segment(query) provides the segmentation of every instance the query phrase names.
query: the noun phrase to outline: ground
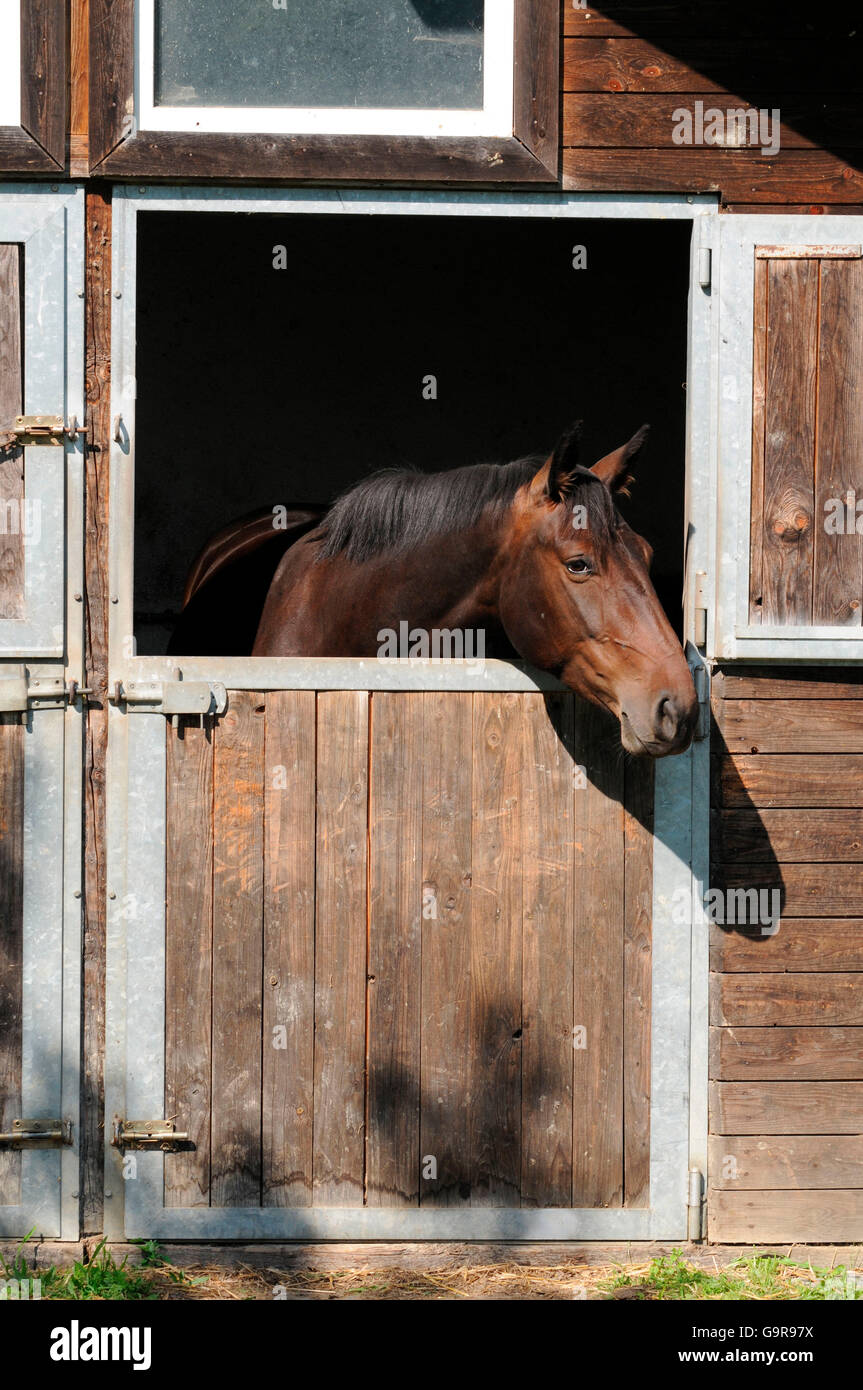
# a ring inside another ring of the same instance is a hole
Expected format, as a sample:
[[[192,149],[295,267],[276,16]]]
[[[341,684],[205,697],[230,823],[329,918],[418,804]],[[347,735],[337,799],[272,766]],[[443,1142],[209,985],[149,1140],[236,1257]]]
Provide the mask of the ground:
[[[566,1300],[863,1300],[863,1253],[858,1246],[757,1250],[738,1247],[581,1246],[577,1247],[381,1246],[255,1247],[244,1250],[204,1247],[196,1261],[194,1247],[163,1250],[154,1242],[111,1248],[98,1241],[80,1249],[4,1243],[0,1255],[0,1299],[28,1296],[23,1280],[40,1279],[39,1297],[54,1300],[220,1300],[224,1301],[333,1300],[413,1301]]]

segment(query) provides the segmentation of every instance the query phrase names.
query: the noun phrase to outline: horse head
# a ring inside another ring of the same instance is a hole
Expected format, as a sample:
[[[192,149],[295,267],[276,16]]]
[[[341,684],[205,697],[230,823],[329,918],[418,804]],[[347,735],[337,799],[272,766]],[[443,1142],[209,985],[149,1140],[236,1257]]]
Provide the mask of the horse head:
[[[612,711],[620,721],[622,745],[628,752],[656,757],[681,752],[691,743],[697,715],[697,699],[687,661],[650,581],[651,546],[622,519],[613,496],[625,489],[649,428],[645,425],[631,440],[586,469],[578,463],[580,421],[563,435],[552,454],[531,480],[518,491],[512,511],[499,597],[499,618],[510,642],[524,659],[555,674],[581,696]]]

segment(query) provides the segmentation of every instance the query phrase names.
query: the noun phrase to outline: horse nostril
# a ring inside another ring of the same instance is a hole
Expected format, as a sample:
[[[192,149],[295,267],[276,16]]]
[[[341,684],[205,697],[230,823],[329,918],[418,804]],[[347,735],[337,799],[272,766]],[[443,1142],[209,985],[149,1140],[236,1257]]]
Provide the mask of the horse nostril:
[[[680,724],[680,715],[673,699],[668,695],[663,695],[659,700],[656,708],[655,727],[656,733],[670,741],[677,736]]]

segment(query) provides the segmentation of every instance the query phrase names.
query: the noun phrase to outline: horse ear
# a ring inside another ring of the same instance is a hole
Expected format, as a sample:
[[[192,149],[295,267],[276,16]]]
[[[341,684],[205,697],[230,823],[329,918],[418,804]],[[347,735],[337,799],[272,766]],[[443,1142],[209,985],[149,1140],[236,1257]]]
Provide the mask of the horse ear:
[[[629,470],[642,448],[650,429],[649,424],[644,424],[630,440],[624,445],[600,459],[591,469],[613,492],[624,490],[632,480]]]
[[[547,482],[547,494],[553,501],[558,502],[567,494],[571,484],[571,479],[579,461],[579,451],[583,422],[580,420],[573,423],[561,436],[550,459]]]

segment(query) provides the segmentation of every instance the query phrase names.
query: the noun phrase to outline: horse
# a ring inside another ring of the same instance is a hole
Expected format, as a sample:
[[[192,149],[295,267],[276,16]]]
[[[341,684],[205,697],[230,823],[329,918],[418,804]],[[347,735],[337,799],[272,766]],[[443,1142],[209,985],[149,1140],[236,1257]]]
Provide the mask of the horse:
[[[229,561],[245,544],[247,552],[269,547],[263,608],[252,648],[252,656],[380,657],[385,632],[483,633],[485,654],[518,658],[553,675],[585,699],[610,711],[619,722],[622,747],[631,754],[656,758],[684,751],[691,743],[697,716],[697,699],[687,661],[649,578],[652,549],[624,520],[614,500],[626,491],[650,427],[644,426],[628,441],[587,468],[579,462],[580,420],[566,429],[550,455],[535,454],[504,464],[476,464],[432,474],[396,468],[372,474],[343,493],[327,511],[311,507],[289,513],[280,555],[273,573],[273,514],[246,520],[246,535],[235,545],[239,524],[229,527],[198,561],[187,586],[187,610],[232,573]],[[188,622],[171,649],[182,652]]]

